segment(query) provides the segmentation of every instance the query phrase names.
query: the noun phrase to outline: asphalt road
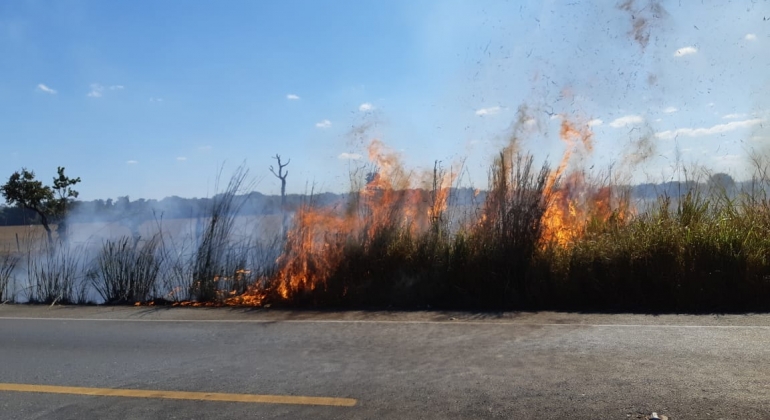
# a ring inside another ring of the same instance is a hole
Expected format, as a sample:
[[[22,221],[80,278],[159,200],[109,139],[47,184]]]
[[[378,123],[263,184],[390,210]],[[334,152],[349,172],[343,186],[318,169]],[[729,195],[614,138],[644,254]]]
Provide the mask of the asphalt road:
[[[326,313],[193,309],[103,308],[55,308],[0,305],[0,388],[27,386],[27,390],[0,390],[0,419],[237,419],[241,418],[386,419],[510,418],[525,419],[611,419],[644,418],[654,411],[671,419],[770,419],[770,316],[688,316],[590,315],[550,313],[519,314],[377,313]],[[192,394],[188,392],[251,395],[273,402],[230,402],[197,400],[211,394]],[[331,405],[303,405],[297,397],[328,397]],[[191,400],[168,399],[180,395],[190,396]],[[132,393],[126,396],[103,396],[110,393]],[[71,394],[50,394],[52,388]],[[101,390],[101,396],[80,394]]]

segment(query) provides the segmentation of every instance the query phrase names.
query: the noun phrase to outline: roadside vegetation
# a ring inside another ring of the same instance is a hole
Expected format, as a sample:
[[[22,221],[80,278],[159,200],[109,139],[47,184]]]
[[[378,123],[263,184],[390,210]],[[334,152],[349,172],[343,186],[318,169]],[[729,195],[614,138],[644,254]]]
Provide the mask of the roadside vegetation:
[[[584,173],[536,165],[532,157],[504,150],[491,165],[488,186],[474,201],[455,197],[457,179],[437,164],[427,186],[409,184],[415,173],[372,168],[343,201],[334,205],[314,205],[312,193],[294,214],[277,219],[279,236],[261,237],[237,219],[241,196],[254,188],[244,167],[236,171],[223,191],[211,198],[207,214],[197,218],[196,228],[185,237],[164,232],[162,216],[156,220],[157,233],[143,238],[137,233],[86,245],[47,235],[33,249],[0,251],[0,301],[25,301],[37,303],[68,303],[292,306],[350,308],[434,308],[438,309],[639,311],[643,312],[766,311],[770,309],[770,180],[760,158],[755,161],[757,172],[749,188],[738,188],[716,176],[697,177],[685,172],[677,194],[663,193],[649,203],[634,202],[627,187],[615,186],[610,179],[591,181]]]

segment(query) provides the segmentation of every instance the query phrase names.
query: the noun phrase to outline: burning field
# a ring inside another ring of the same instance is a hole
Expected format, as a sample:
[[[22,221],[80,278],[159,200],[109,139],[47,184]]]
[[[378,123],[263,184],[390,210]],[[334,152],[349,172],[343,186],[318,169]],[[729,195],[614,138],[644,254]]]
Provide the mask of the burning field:
[[[521,141],[514,137],[491,161],[486,190],[460,186],[461,167],[436,164],[429,170],[406,169],[401,155],[376,138],[368,144],[369,170],[353,181],[350,193],[330,204],[316,204],[312,195],[287,218],[277,217],[250,222],[238,215],[248,171],[237,170],[223,192],[212,198],[207,215],[194,220],[195,228],[186,229],[179,221],[157,220],[130,235],[111,235],[98,241],[49,244],[25,238],[25,252],[4,253],[0,261],[0,290],[4,301],[202,306],[279,306],[357,308],[544,309],[660,311],[765,310],[770,307],[770,203],[765,196],[770,179],[760,156],[755,157],[756,172],[749,188],[732,189],[693,178],[679,184],[679,195],[664,193],[645,205],[632,197],[631,188],[585,168],[585,158],[594,151],[591,125],[561,116],[559,135],[565,150],[555,167],[535,164],[535,158],[521,151]]]
[[[378,169],[369,175],[362,188],[352,192],[347,202],[331,207],[302,206],[295,216],[271,277],[224,301],[228,305],[282,304],[321,307],[427,307],[504,309],[572,309],[693,311],[766,308],[770,290],[770,263],[767,259],[770,208],[764,197],[766,178],[755,178],[755,186],[763,186],[750,192],[732,193],[706,183],[692,182],[680,197],[661,194],[653,205],[637,209],[628,187],[613,184],[610,178],[594,178],[572,158],[593,152],[592,133],[588,124],[562,119],[560,137],[567,147],[555,170],[546,164],[536,169],[533,158],[520,152],[515,144],[504,148],[491,165],[488,190],[460,198],[454,173],[437,167],[424,173],[405,170],[399,156],[376,139],[369,146],[369,158]]]

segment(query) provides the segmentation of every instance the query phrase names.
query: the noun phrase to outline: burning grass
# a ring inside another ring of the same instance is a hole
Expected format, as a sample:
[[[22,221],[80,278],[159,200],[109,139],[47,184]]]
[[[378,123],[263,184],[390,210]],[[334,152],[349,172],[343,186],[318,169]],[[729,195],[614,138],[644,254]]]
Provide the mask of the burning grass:
[[[312,195],[295,214],[285,236],[268,241],[254,239],[253,233],[236,222],[236,195],[242,188],[247,173],[237,170],[224,192],[212,198],[209,214],[199,219],[196,233],[184,240],[166,233],[158,221],[158,235],[144,241],[126,239],[105,242],[91,269],[92,286],[106,303],[172,303],[185,306],[246,305],[250,306],[377,307],[469,309],[537,309],[689,312],[770,310],[770,202],[766,195],[770,180],[758,159],[754,187],[747,191],[733,191],[687,178],[681,195],[661,195],[654,205],[636,209],[628,188],[616,185],[610,176],[597,177],[574,165],[575,157],[592,152],[592,135],[587,126],[564,121],[559,135],[568,147],[554,170],[547,163],[538,167],[532,157],[518,152],[514,141],[496,156],[490,168],[488,190],[468,195],[468,189],[457,188],[457,170],[407,171],[398,155],[377,140],[371,143],[368,156],[375,167],[356,181],[345,201],[332,206],[315,206]],[[76,302],[84,300],[78,281],[80,267],[88,265],[70,245],[59,244],[54,248],[28,254],[29,300],[36,302]],[[0,259],[0,281],[10,277],[14,265]]]
[[[270,302],[304,306],[368,307],[432,307],[437,308],[674,311],[719,311],[766,310],[770,305],[770,206],[755,193],[731,195],[696,182],[680,197],[660,196],[655,207],[636,210],[627,188],[614,186],[609,178],[593,182],[585,172],[569,167],[573,153],[591,153],[591,134],[587,127],[563,122],[561,136],[567,145],[566,153],[554,171],[547,164],[536,170],[532,158],[506,148],[493,163],[485,201],[456,225],[445,213],[452,198],[451,177],[435,176],[432,190],[423,190],[407,181],[424,177],[420,174],[406,174],[395,155],[387,153],[380,142],[373,142],[369,156],[381,168],[360,190],[352,192],[347,207],[321,209],[308,204],[298,212],[271,280],[230,300],[231,304],[262,304]]]

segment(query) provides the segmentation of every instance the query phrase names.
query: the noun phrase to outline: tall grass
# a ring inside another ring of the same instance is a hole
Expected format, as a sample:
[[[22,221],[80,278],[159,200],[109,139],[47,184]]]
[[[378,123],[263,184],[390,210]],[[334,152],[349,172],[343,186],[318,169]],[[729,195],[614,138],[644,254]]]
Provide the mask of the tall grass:
[[[550,172],[545,164],[539,171],[534,168],[532,157],[500,155],[490,174],[491,189],[479,219],[465,229],[455,230],[432,198],[449,192],[434,181],[432,191],[399,190],[375,193],[375,198],[363,199],[356,193],[346,211],[355,217],[338,217],[333,224],[345,224],[347,228],[334,232],[321,232],[303,216],[314,211],[311,207],[303,209],[293,229],[278,268],[279,274],[291,278],[299,278],[300,287],[282,296],[292,303],[343,306],[389,306],[500,307],[524,300],[531,263],[540,237],[541,219],[546,207],[544,190]],[[416,203],[426,203],[431,217],[427,226],[419,226],[413,216],[425,209],[413,207]],[[389,194],[388,200],[380,200],[376,194]],[[324,245],[311,252],[307,252],[308,246]]]
[[[3,303],[7,301],[12,301],[15,299],[14,292],[13,275],[19,260],[19,256],[13,254],[9,251],[4,252],[0,252],[0,303]]]
[[[158,249],[161,242],[158,234],[141,244],[133,238],[125,237],[115,240],[109,240],[104,243],[88,275],[94,288],[101,297],[105,303],[112,304],[144,302],[151,299],[157,295],[157,281],[160,271],[162,260]]]
[[[454,189],[448,188],[438,164],[434,170],[432,187],[412,188],[406,172],[395,172],[396,180],[383,180],[375,169],[368,174],[367,183],[355,186],[347,201],[334,208],[318,208],[310,197],[296,214],[286,237],[259,238],[255,229],[243,225],[236,217],[243,202],[238,194],[249,188],[246,169],[237,170],[222,193],[213,196],[206,214],[199,215],[199,226],[186,235],[170,235],[158,221],[158,236],[139,243],[126,237],[104,242],[92,260],[82,246],[42,243],[42,249],[27,249],[26,267],[18,267],[19,258],[0,253],[0,299],[7,300],[13,275],[27,277],[24,290],[29,301],[43,303],[82,303],[96,292],[105,304],[128,303],[162,299],[203,303],[270,303],[300,306],[438,308],[500,310],[533,309],[681,312],[770,310],[770,169],[759,165],[751,187],[745,190],[686,176],[681,190],[669,195],[662,193],[652,205],[634,207],[627,189],[612,185],[610,181],[582,184],[578,192],[573,179],[559,179],[546,163],[538,168],[531,156],[503,153],[491,165],[487,190],[473,206],[463,202],[464,218],[451,213]],[[549,235],[549,218],[556,199],[566,192],[573,194],[582,210],[574,219],[567,241]],[[256,299],[236,299],[251,293]]]
[[[470,222],[452,230],[439,213],[428,228],[416,229],[402,217],[413,201],[397,199],[407,191],[391,192],[397,198],[377,214],[369,211],[365,200],[355,196],[347,211],[356,210],[363,228],[321,232],[304,218],[297,218],[278,268],[277,282],[300,277],[299,286],[287,293],[271,295],[273,300],[287,304],[350,307],[386,306],[491,309],[542,309],[685,312],[770,310],[770,202],[766,195],[768,178],[756,178],[756,188],[742,191],[688,178],[678,196],[661,195],[653,206],[633,211],[628,190],[607,183],[587,186],[585,216],[573,230],[580,233],[564,244],[544,236],[544,222],[555,191],[571,187],[555,177],[546,164],[537,170],[531,157],[500,155],[490,170],[490,183],[485,202]],[[308,243],[324,244],[312,252],[307,252]],[[321,214],[325,211],[306,207],[302,212]]]
[[[26,290],[28,301],[32,303],[58,304],[80,304],[89,302],[88,285],[83,268],[83,256],[85,252],[82,246],[74,246],[58,241],[51,243],[45,242],[40,250],[29,249],[27,253],[27,273],[29,284]]]
[[[214,196],[204,223],[202,232],[199,236],[198,246],[192,258],[192,282],[189,293],[192,299],[201,302],[209,302],[223,299],[222,293],[224,289],[228,293],[233,290],[242,291],[245,287],[239,283],[247,283],[250,272],[248,265],[248,252],[249,246],[248,239],[239,243],[234,238],[235,219],[239,209],[243,202],[236,202],[237,194],[242,191],[248,175],[248,171],[241,165],[232,176],[223,192]],[[228,290],[223,287],[236,287]],[[227,282],[219,281],[228,278]]]

